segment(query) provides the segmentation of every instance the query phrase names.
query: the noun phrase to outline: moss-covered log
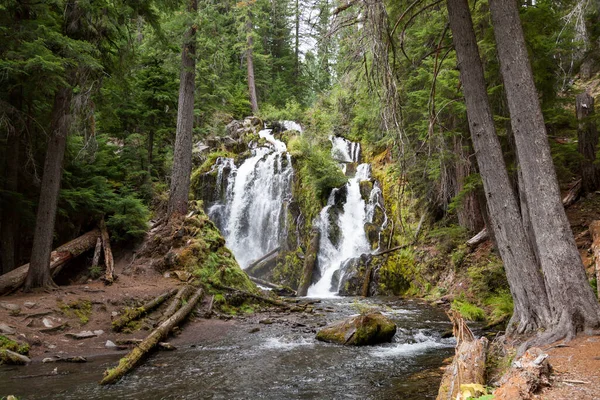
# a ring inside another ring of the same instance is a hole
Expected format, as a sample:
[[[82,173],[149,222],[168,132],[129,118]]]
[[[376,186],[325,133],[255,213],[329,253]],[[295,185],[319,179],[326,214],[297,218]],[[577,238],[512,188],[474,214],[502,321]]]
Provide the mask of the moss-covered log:
[[[114,331],[118,332],[125,328],[130,322],[135,320],[139,318],[157,307],[177,292],[177,289],[174,288],[158,296],[140,307],[129,309],[120,317],[116,319],[112,322],[112,327]]]
[[[87,251],[95,246],[97,239],[100,235],[100,229],[95,229],[59,247],[51,253],[50,260],[50,272],[54,277],[67,262]],[[0,276],[0,295],[4,295],[12,292],[22,286],[28,273],[29,267],[29,263]]]
[[[283,308],[289,309],[291,306],[282,301],[270,298],[245,291],[223,285],[216,283],[211,283],[212,286],[218,289],[225,290],[236,293],[240,294],[243,296],[267,303],[276,306]]]
[[[178,310],[182,303],[182,300],[186,298],[193,289],[192,286],[186,285],[179,289],[176,295],[171,301],[162,315],[160,320],[157,325],[159,325],[165,321],[169,318]]]
[[[104,376],[100,383],[101,385],[114,383],[135,367],[141,360],[147,354],[163,340],[167,337],[170,331],[187,317],[195,307],[199,300],[203,294],[203,289],[199,287],[186,304],[179,309],[176,313],[161,324],[141,343],[123,358],[120,361],[117,367],[105,371]]]

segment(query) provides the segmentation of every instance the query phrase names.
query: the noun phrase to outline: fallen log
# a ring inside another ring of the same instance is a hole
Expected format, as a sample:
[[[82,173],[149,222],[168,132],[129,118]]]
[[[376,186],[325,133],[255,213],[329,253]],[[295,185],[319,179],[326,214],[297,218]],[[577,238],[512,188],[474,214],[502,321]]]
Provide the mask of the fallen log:
[[[143,315],[147,313],[157,307],[177,292],[177,288],[174,288],[160,295],[151,300],[140,307],[129,309],[121,316],[112,322],[112,327],[114,331],[119,332],[131,322],[139,318]]]
[[[104,376],[100,383],[102,385],[114,383],[135,367],[139,363],[142,358],[167,337],[170,331],[187,317],[195,307],[199,300],[203,294],[203,289],[199,287],[185,305],[180,308],[177,312],[161,324],[145,339],[123,358],[120,361],[117,367],[105,371]]]
[[[104,280],[106,284],[112,284],[114,281],[114,261],[112,252],[110,244],[110,240],[107,228],[103,218],[100,222],[101,235],[102,243],[104,251],[104,258],[106,269]]]
[[[234,288],[216,283],[211,283],[212,286],[218,289],[226,290],[232,292],[238,293],[247,297],[273,305],[284,308],[288,309],[292,308],[289,305],[282,301],[258,295],[245,291]]]
[[[598,293],[600,296],[600,220],[595,220],[590,224],[589,229],[590,234],[592,238],[592,243],[591,248],[593,255],[595,268],[596,280],[598,283]]]
[[[169,304],[167,308],[163,314],[157,325],[159,325],[163,322],[169,318],[178,310],[181,305],[183,299],[189,295],[193,288],[188,285],[184,285],[186,286],[181,287],[176,294]]]
[[[309,287],[312,282],[313,273],[316,264],[319,247],[320,239],[320,233],[318,230],[314,230],[312,233],[311,241],[306,253],[306,257],[304,261],[304,269],[302,279],[297,291],[297,296],[306,296]]]
[[[485,393],[476,393],[478,390],[483,391],[485,382],[485,364],[488,341],[485,337],[476,339],[464,320],[457,311],[450,311],[449,316],[453,324],[453,332],[457,342],[454,360],[446,369],[443,376],[436,400],[445,400],[466,399],[468,392],[473,398]]]
[[[465,243],[469,246],[474,247],[485,241],[489,236],[487,228],[483,228],[482,230]]]
[[[278,257],[280,248],[278,247],[265,255],[249,264],[247,268],[246,267],[246,272],[250,275],[256,276],[260,276],[264,274],[271,264]]]
[[[54,277],[67,262],[87,251],[95,246],[98,237],[100,237],[100,229],[95,229],[59,247],[51,253],[50,260],[50,272]],[[0,276],[0,295],[4,295],[13,292],[23,285],[29,269],[29,263],[5,274]]]
[[[562,202],[564,207],[566,208],[568,207],[577,201],[581,193],[582,189],[582,180],[580,179],[575,182],[575,183],[571,188],[563,199]]]
[[[273,292],[280,296],[295,297],[298,293],[291,288],[276,284],[248,275],[249,279],[253,282],[257,284],[273,290]]]
[[[393,248],[384,250],[372,255],[373,257],[378,256],[384,255],[389,253],[397,251],[408,247],[414,244],[414,242],[411,242],[413,243],[397,246]]]

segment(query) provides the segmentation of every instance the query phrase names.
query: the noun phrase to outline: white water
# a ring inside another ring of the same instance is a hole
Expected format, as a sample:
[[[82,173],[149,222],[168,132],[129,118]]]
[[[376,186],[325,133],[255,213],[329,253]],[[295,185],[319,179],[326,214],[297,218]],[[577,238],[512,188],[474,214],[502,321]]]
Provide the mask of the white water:
[[[253,155],[236,168],[231,159],[224,159],[216,164],[214,168],[218,168],[217,183],[222,183],[222,171],[226,166],[232,169],[228,178],[225,200],[210,207],[207,214],[218,224],[226,239],[226,243],[233,253],[242,268],[246,268],[250,263],[278,247],[286,228],[286,200],[291,199],[291,185],[293,174],[290,155],[286,151],[286,145],[273,137],[271,130],[266,129],[259,132],[259,136],[266,139],[270,146],[253,148]]]
[[[332,143],[332,150],[331,154],[334,159],[343,163],[349,163],[354,162],[358,163],[360,160],[360,154],[361,150],[360,143],[350,141],[342,137],[330,136],[329,138]]]
[[[344,261],[370,252],[370,246],[365,233],[364,226],[367,221],[367,206],[361,196],[359,182],[370,179],[370,164],[360,164],[354,177],[350,179],[346,185],[347,193],[346,201],[336,222],[339,227],[341,237],[337,246],[332,242],[329,236],[330,225],[329,216],[330,209],[334,205],[336,193],[340,189],[334,189],[330,195],[327,206],[321,212],[316,224],[321,233],[320,240],[320,247],[318,255],[318,263],[321,273],[321,279],[308,289],[308,296],[315,297],[332,297],[338,292],[337,288],[331,288],[331,284],[334,273],[340,269]],[[335,149],[336,142],[332,140]]]
[[[284,126],[285,130],[292,130],[301,133],[303,132],[302,127],[298,123],[294,121],[285,120],[279,122]]]

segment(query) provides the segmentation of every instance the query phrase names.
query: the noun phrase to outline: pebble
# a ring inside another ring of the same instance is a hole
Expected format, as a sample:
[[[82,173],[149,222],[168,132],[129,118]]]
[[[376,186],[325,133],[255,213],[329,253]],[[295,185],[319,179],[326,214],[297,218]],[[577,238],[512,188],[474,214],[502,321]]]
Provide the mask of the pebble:
[[[16,333],[16,330],[8,325],[4,323],[0,323],[0,333],[8,335],[11,335]]]
[[[102,335],[103,333],[104,335],[104,331],[102,330],[94,330],[93,333],[98,336]]]
[[[78,333],[66,333],[65,336],[78,340],[85,339],[98,336],[98,335],[91,331],[82,331]]]
[[[113,342],[111,340],[107,340],[105,344],[105,347],[108,348],[117,348],[117,345]]]
[[[52,322],[51,320],[47,318],[43,318],[42,321],[43,325],[47,328],[52,328],[53,326]]]
[[[34,308],[37,304],[37,303],[29,301],[25,301],[27,302],[24,302],[24,306],[29,309]]]
[[[16,312],[20,311],[20,306],[16,304],[12,303],[4,302],[0,302],[0,307],[1,307],[10,311],[12,311]]]

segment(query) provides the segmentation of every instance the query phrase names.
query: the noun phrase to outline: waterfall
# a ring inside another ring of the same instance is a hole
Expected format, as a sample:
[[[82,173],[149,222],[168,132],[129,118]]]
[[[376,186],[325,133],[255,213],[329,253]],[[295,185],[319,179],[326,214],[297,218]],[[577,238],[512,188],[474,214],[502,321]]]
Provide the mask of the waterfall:
[[[344,163],[358,163],[360,160],[360,155],[361,150],[360,143],[350,141],[342,137],[330,136],[329,139],[332,143],[332,149],[331,153],[333,158],[338,161]]]
[[[323,208],[315,223],[321,234],[319,252],[317,258],[319,267],[321,271],[321,279],[308,289],[308,296],[321,297],[328,297],[336,294],[338,290],[334,277],[335,273],[339,271],[345,260],[370,252],[370,245],[365,232],[364,226],[365,222],[369,222],[367,214],[368,208],[361,195],[360,182],[371,179],[370,164],[359,164],[356,173],[342,189],[334,189],[330,195],[327,206]],[[348,147],[345,142],[343,147],[336,147],[336,143],[343,142],[331,140],[334,145],[332,152],[337,151],[341,148],[351,150],[358,149],[358,151],[348,152],[347,155],[354,154],[354,160],[358,158],[360,146]],[[342,210],[336,213],[336,206],[340,201],[340,192],[345,192],[345,199]]]
[[[270,144],[264,147],[257,147],[252,150],[252,155],[237,168],[232,159],[218,159],[212,170],[217,169],[217,186],[223,187],[223,172],[227,167],[231,170],[228,177],[225,196],[221,196],[222,200],[215,203],[208,210],[208,215],[217,225],[226,239],[226,243],[233,253],[242,268],[246,268],[250,263],[278,247],[286,230],[286,205],[291,196],[291,185],[293,174],[291,159],[285,144],[274,137],[270,129],[264,129],[258,134]]]

